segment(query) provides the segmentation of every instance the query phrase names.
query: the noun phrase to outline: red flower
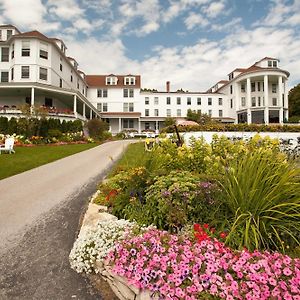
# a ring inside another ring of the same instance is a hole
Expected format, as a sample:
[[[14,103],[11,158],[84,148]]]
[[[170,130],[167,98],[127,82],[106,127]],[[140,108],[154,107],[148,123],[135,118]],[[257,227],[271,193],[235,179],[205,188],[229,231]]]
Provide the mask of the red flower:
[[[209,229],[209,224],[205,223],[204,225],[203,223],[203,227],[206,229]]]
[[[193,226],[195,231],[201,231],[202,229],[200,224],[196,223],[197,224],[193,224],[195,225]]]
[[[221,232],[220,234],[220,238],[225,239],[227,237],[227,233],[225,232]]]

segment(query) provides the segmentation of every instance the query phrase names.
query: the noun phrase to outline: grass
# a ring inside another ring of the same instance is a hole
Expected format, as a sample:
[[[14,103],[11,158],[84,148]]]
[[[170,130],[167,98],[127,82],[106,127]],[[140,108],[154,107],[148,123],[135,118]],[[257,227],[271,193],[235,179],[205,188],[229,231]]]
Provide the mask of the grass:
[[[0,180],[23,172],[34,168],[54,161],[76,153],[89,149],[98,145],[99,144],[94,143],[90,144],[78,144],[55,146],[47,146],[23,147],[15,147],[16,154],[6,154],[2,153],[0,156]]]
[[[138,143],[131,144],[128,146],[125,152],[122,156],[120,160],[116,162],[116,163],[110,172],[108,177],[115,175],[118,170],[123,169],[138,167],[139,166],[144,165],[145,157],[148,157],[147,156],[149,152],[145,152],[145,147],[143,142],[136,142]]]

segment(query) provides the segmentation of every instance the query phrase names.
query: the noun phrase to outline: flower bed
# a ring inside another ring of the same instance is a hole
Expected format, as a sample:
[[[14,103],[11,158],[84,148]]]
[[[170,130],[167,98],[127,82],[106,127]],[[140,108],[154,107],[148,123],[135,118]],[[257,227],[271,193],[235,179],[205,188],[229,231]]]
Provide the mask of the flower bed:
[[[71,267],[80,273],[89,273],[93,271],[102,275],[110,284],[117,295],[121,299],[143,299],[198,299],[207,299],[212,296],[224,299],[300,299],[300,260],[276,252],[242,251],[233,251],[215,238],[203,234],[207,226],[194,225],[194,238],[181,234],[177,235],[152,228],[138,228],[136,224],[128,221],[117,220],[112,215],[109,220],[99,221],[94,228],[88,226],[83,228],[70,254]]]

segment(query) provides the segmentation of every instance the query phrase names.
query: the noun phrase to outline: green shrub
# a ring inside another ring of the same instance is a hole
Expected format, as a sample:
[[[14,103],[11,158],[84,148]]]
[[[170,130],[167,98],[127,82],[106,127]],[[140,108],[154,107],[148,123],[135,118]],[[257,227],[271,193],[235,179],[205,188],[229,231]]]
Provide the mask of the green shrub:
[[[219,211],[219,207],[218,194],[219,190],[216,184],[206,180],[201,176],[185,171],[180,172],[172,171],[169,175],[156,177],[154,183],[147,188],[145,196],[145,204],[136,196],[131,197],[128,206],[124,209],[124,213],[127,218],[136,220],[138,223],[148,225],[153,224],[162,229],[178,232],[183,226],[189,222],[211,222],[216,218],[215,214]]]
[[[86,123],[87,129],[88,127],[89,135],[93,138],[98,139],[102,139],[103,137],[103,133],[109,129],[109,127],[107,123],[99,119],[91,119]]]
[[[8,118],[6,117],[0,117],[0,133],[6,134],[8,129]]]
[[[276,249],[285,250],[284,245],[288,245],[299,244],[300,216],[300,170],[292,164],[287,162],[284,156],[280,153],[276,154],[270,149],[263,148],[248,153],[237,161],[231,162],[226,170],[226,174],[222,183],[224,199],[226,205],[231,214],[231,218],[228,223],[230,227],[230,232],[227,238],[227,243],[240,248],[244,246],[251,250],[256,249]]]
[[[53,138],[60,138],[62,136],[62,132],[60,130],[56,129],[49,129],[48,133],[48,137]]]

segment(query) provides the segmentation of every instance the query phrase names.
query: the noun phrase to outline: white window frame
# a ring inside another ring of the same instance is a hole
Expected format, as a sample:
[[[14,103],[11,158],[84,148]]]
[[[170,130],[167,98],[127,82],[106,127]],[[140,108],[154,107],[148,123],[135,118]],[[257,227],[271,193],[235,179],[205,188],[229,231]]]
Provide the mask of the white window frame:
[[[117,85],[118,79],[116,76],[110,76],[106,77],[106,85]]]
[[[135,77],[133,76],[128,76],[124,77],[124,85],[135,85]]]

